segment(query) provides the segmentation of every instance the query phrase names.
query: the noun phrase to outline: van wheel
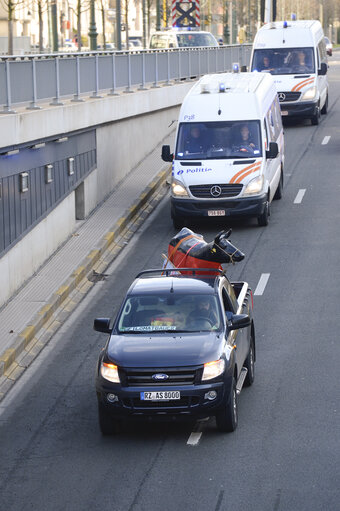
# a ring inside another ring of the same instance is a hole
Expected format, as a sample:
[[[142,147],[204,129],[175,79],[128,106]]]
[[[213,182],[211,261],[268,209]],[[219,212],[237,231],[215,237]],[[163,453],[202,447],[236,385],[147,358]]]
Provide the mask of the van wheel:
[[[282,198],[283,192],[283,173],[281,169],[281,171],[280,180],[276,191],[274,196],[274,200],[279,200]]]
[[[225,396],[225,401],[219,411],[216,415],[216,421],[217,429],[222,432],[233,432],[237,428],[238,420],[237,392],[236,391],[236,382],[235,377],[233,377],[230,391],[229,395]]]
[[[262,214],[258,216],[257,221],[258,219],[258,225],[261,226],[267,226],[268,224],[269,219],[270,211],[269,201],[267,200],[265,204],[265,206],[264,210]]]
[[[317,107],[317,111],[316,113],[311,119],[311,124],[314,125],[319,125],[320,121],[320,115],[321,117],[320,110],[319,106]]]
[[[174,216],[173,218],[172,216],[173,225],[175,229],[181,229],[183,228],[185,223],[183,218],[178,216]]]
[[[328,94],[327,94],[325,103],[322,109],[321,110],[321,114],[326,115],[328,112]]]

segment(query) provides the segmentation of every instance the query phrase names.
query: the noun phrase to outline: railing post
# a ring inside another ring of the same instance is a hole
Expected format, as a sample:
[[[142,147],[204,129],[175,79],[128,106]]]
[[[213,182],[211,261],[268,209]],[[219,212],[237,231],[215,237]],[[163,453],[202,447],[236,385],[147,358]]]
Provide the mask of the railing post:
[[[1,113],[9,114],[16,113],[11,107],[11,89],[10,76],[9,61],[10,60],[6,59],[5,64],[6,84],[6,96],[7,100]]]
[[[128,53],[128,83],[126,88],[124,91],[124,93],[132,93],[133,91],[131,88],[131,55],[129,51]]]
[[[142,81],[141,86],[137,89],[140,90],[147,90],[146,86],[145,85],[146,80],[145,79],[145,53],[143,50],[142,57]]]
[[[55,106],[64,105],[62,104],[64,103],[60,102],[60,85],[59,66],[59,57],[55,57],[55,62],[56,82],[56,96],[50,104],[51,105]]]
[[[152,84],[152,88],[159,88],[160,86],[158,84],[158,53],[156,50],[154,54],[155,56],[155,81],[153,85]]]
[[[91,96],[89,97],[94,98],[100,98],[103,96],[98,95],[99,87],[99,65],[98,54],[96,54],[95,57],[95,90]]]
[[[41,109],[36,103],[37,99],[37,89],[36,70],[36,59],[34,58],[31,60],[32,64],[32,80],[33,96],[33,100],[27,108],[28,110],[32,110]]]
[[[198,77],[202,76],[201,75],[201,50],[199,47],[198,52]]]
[[[168,50],[167,53],[167,81],[164,85],[168,86],[172,85],[170,81],[170,50]]]
[[[78,54],[76,57],[76,93],[71,101],[72,102],[83,102],[84,100],[80,98],[80,58]]]
[[[119,95],[116,91],[116,67],[115,62],[116,58],[114,52],[112,55],[112,87],[109,93],[109,95]]]

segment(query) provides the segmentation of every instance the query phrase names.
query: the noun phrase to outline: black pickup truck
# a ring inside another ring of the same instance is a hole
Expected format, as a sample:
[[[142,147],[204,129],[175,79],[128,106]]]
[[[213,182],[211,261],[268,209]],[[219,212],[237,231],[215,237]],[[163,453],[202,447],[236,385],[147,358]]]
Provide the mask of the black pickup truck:
[[[113,323],[107,318],[94,319],[94,330],[110,334],[107,342],[99,357],[96,375],[96,388],[101,432],[105,435],[113,433],[123,418],[144,417],[155,419],[199,419],[215,415],[218,430],[229,432],[235,430],[238,422],[237,399],[243,385],[250,386],[254,379],[255,345],[255,333],[252,311],[252,292],[246,282],[230,282],[222,271],[190,269],[172,270],[147,270],[138,275],[130,287],[117,316]]]

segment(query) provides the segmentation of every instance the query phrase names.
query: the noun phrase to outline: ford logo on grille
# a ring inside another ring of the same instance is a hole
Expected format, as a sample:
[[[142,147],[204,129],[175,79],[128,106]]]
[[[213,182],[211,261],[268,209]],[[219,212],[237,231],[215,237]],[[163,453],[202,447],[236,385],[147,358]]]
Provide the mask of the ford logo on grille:
[[[217,185],[215,185],[211,187],[210,192],[213,197],[219,197],[221,195],[222,191],[221,187]]]
[[[279,94],[278,92],[278,97],[280,102],[281,102],[285,101],[286,97],[285,93],[281,92]]]
[[[152,379],[155,380],[159,381],[160,380],[165,380],[169,379],[169,376],[166,374],[162,373],[158,373],[153,375],[152,374]]]

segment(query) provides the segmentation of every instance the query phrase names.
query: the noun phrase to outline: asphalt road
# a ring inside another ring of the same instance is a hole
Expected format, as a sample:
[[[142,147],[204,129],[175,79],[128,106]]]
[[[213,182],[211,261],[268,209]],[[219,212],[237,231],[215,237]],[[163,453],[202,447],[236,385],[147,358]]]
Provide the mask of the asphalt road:
[[[98,283],[81,305],[1,403],[0,412],[0,509],[8,511],[30,510],[175,511],[182,509],[200,511],[334,511],[340,509],[340,478],[339,474],[340,438],[340,387],[339,370],[340,350],[338,327],[340,292],[339,237],[340,65],[335,52],[330,69],[330,110],[318,127],[304,123],[285,126],[286,156],[284,198],[273,203],[269,227],[259,228],[255,221],[227,224],[233,227],[232,241],[246,254],[246,260],[228,269],[231,280],[247,280],[255,292],[254,303],[257,349],[256,378],[253,386],[242,391],[239,400],[239,427],[233,434],[217,433],[213,419],[198,424],[130,424],[119,436],[102,438],[98,429],[94,377],[96,361],[106,336],[92,331],[93,317],[113,315],[132,279],[140,270],[159,266],[161,250],[166,251],[168,242],[175,232],[169,218],[169,201],[165,199],[109,270],[107,280]],[[210,241],[223,224],[203,224],[194,227]]]

